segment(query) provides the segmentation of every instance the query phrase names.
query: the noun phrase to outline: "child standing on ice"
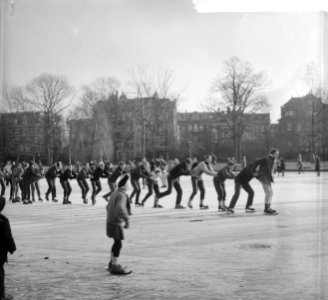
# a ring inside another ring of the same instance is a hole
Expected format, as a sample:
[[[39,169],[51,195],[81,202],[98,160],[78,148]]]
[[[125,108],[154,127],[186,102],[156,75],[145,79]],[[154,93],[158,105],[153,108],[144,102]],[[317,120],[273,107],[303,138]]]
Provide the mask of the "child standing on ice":
[[[127,193],[127,188],[129,176],[126,173],[118,183],[118,189],[111,195],[107,205],[107,215],[106,230],[108,238],[113,238],[114,243],[111,249],[111,257],[110,261],[108,265],[108,269],[112,274],[123,275],[131,273],[131,271],[128,271],[119,264],[118,265],[118,260],[122,246],[122,240],[124,240],[124,229],[129,229],[129,215],[127,205],[129,201],[129,197]]]

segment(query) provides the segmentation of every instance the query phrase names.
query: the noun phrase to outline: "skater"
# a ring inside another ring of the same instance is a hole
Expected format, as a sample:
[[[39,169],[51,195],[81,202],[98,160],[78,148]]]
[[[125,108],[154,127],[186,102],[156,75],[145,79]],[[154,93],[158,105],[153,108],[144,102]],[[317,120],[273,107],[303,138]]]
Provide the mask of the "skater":
[[[116,181],[117,183],[118,178],[122,176],[125,172],[125,163],[122,161],[120,161],[117,167],[113,173],[108,176],[108,183],[110,190],[110,192],[104,195],[103,198],[107,201],[111,194],[116,190],[117,185]]]
[[[219,170],[215,176],[213,177],[213,181],[216,192],[217,192],[219,205],[218,207],[218,211],[226,211],[228,208],[225,203],[226,199],[225,180],[228,179],[232,179],[236,176],[233,174],[233,170],[235,166],[235,164],[231,161],[229,162],[228,162],[226,166]]]
[[[92,204],[95,205],[96,203],[96,196],[102,189],[100,178],[106,178],[108,175],[106,171],[105,170],[105,166],[103,162],[99,162],[99,164],[98,166],[91,175],[90,178],[91,183],[92,187],[92,195],[91,200],[92,198]]]
[[[12,176],[12,172],[15,167],[15,163],[13,160],[12,164],[10,161],[8,161],[5,166],[3,171],[5,180],[6,187],[10,185],[10,196],[9,200],[13,200],[14,196],[13,197],[14,192],[13,191]]]
[[[113,274],[123,275],[131,273],[131,272],[122,267],[118,262],[118,258],[119,258],[122,247],[122,242],[124,239],[124,229],[129,229],[129,216],[127,208],[127,205],[129,201],[129,197],[127,193],[127,188],[129,177],[126,173],[118,183],[118,189],[111,195],[107,205],[107,211],[106,232],[108,237],[114,239],[114,243],[111,249],[111,256],[110,261],[108,265],[108,270]],[[125,224],[123,228],[124,222]]]
[[[256,169],[259,165],[260,163],[257,159],[256,161],[249,164],[244,168],[240,171],[240,172],[235,178],[235,189],[234,194],[231,200],[228,208],[227,211],[230,215],[234,213],[234,208],[238,200],[240,193],[240,189],[242,188],[247,192],[248,196],[246,205],[245,210],[245,212],[251,212],[249,213],[255,212],[255,209],[252,207],[254,195],[254,192],[252,188],[249,183],[257,174],[255,172]],[[231,160],[231,162],[235,162],[233,161]]]
[[[10,223],[8,219],[2,214],[2,209],[3,211],[6,201],[6,199],[2,196],[0,196],[0,300],[9,300],[14,298],[5,292],[5,276],[4,265],[8,260],[8,253],[13,254],[16,250],[16,246],[11,231]]]
[[[18,194],[20,187],[21,186],[22,186],[21,191],[22,195],[20,196],[23,196],[23,192],[24,188],[21,183],[22,183],[22,178],[24,173],[24,169],[23,168],[22,163],[18,163],[12,174],[13,195],[12,203],[20,202],[21,199],[20,198]]]
[[[174,187],[177,193],[176,201],[175,205],[175,209],[185,209],[185,207],[181,205],[182,197],[182,189],[179,181],[179,177],[183,175],[188,176],[186,175],[191,175],[191,170],[192,162],[190,158],[187,158],[186,160],[174,166],[171,170],[168,176],[168,186],[167,190],[158,194],[156,201],[157,201],[161,198],[171,194],[172,190],[172,187]]]
[[[265,206],[264,213],[269,214],[277,214],[277,212],[271,208],[271,202],[273,194],[271,183],[273,183],[273,176],[272,176],[274,164],[278,157],[279,153],[278,149],[272,148],[267,157],[261,158],[255,161],[255,168],[256,178],[261,182],[263,189],[265,193]]]
[[[79,167],[79,171],[77,177],[77,182],[81,189],[83,202],[84,204],[88,204],[87,193],[88,195],[89,190],[89,186],[86,179],[89,177],[89,164],[87,163],[82,166]]]
[[[283,177],[285,174],[285,167],[286,169],[284,159],[281,157],[278,161],[277,171],[278,175],[279,178],[280,173]]]
[[[48,189],[45,196],[47,201],[49,201],[49,195],[51,192],[52,196],[52,201],[54,202],[58,202],[58,200],[56,198],[56,177],[57,177],[60,170],[61,170],[61,166],[60,162],[57,162],[57,163],[50,167],[45,174],[45,177],[47,181],[48,185]]]
[[[130,174],[131,178],[131,184],[133,188],[133,190],[130,196],[130,200],[131,204],[133,201],[133,197],[136,196],[135,202],[135,206],[142,206],[142,205],[139,201],[140,193],[141,195],[140,183],[140,179],[147,178],[150,174],[148,170],[147,163],[149,163],[143,160],[144,161],[139,162],[138,166],[136,168],[132,169]]]
[[[23,176],[23,191],[22,196],[23,204],[32,204],[33,202],[31,199],[31,185],[33,181],[33,177],[34,178],[37,176],[35,171],[34,168],[34,162],[32,161],[30,161],[27,168],[26,168],[24,173]]]
[[[159,161],[153,162],[155,161],[151,161],[150,164],[150,174],[147,180],[148,193],[145,195],[141,203],[142,206],[144,206],[147,199],[153,194],[153,190],[155,192],[155,196],[153,208],[162,208],[162,206],[158,204],[158,201],[157,201],[159,193],[160,193],[159,188],[158,182],[160,179],[161,171],[160,167],[160,163]]]
[[[30,187],[32,196],[32,200],[34,203],[35,199],[35,190],[37,191],[38,199],[41,203],[43,200],[41,196],[39,184],[39,180],[42,178],[43,174],[43,170],[41,164],[40,166],[34,165],[34,170],[35,176],[32,178]]]
[[[210,176],[215,176],[216,174],[211,164],[212,160],[212,158],[210,155],[206,155],[203,161],[199,162],[196,161],[193,165],[191,171],[191,179],[193,191],[192,192],[189,199],[188,206],[189,208],[193,208],[192,203],[193,198],[197,193],[199,188],[200,192],[200,201],[199,208],[202,209],[209,209],[208,205],[204,205],[205,193],[205,189],[203,180],[202,175],[204,173]]]
[[[315,170],[317,174],[317,176],[320,176],[320,159],[318,155],[315,155],[315,163],[314,161],[315,165]]]
[[[69,201],[69,197],[72,191],[71,185],[70,184],[70,180],[76,178],[76,174],[72,171],[72,165],[70,165],[60,172],[60,183],[63,189],[64,194],[63,197],[63,203],[64,205],[69,204],[73,204],[71,203],[73,202]]]
[[[301,174],[303,171],[303,165],[301,153],[299,153],[297,161],[298,174]]]

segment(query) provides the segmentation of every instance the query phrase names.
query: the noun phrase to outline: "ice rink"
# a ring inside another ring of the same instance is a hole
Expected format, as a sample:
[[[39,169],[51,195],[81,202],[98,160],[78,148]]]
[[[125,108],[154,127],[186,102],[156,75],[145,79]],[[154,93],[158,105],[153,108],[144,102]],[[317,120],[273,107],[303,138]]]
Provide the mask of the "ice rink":
[[[17,299],[105,299],[299,299],[328,299],[328,240],[327,236],[328,218],[328,173],[323,173],[318,178],[313,171],[300,174],[289,172],[283,177],[276,177],[273,187],[274,193],[272,207],[280,213],[276,216],[263,215],[264,193],[258,181],[252,179],[251,184],[255,191],[254,206],[258,212],[253,214],[245,213],[246,193],[242,191],[233,216],[217,211],[217,198],[211,177],[204,175],[206,191],[205,203],[211,206],[209,210],[199,210],[199,194],[193,199],[194,209],[173,210],[176,194],[174,190],[170,196],[160,199],[163,209],[152,209],[153,197],[149,198],[145,207],[133,207],[133,214],[120,257],[120,263],[132,269],[133,273],[127,276],[110,275],[105,269],[109,260],[109,253],[112,242],[105,235],[106,201],[100,196],[109,190],[105,179],[102,183],[103,190],[99,195],[95,206],[82,204],[79,186],[72,180],[73,192],[71,196],[72,205],[62,205],[62,188],[57,180],[58,203],[36,201],[32,206],[8,202],[3,212],[10,220],[18,250],[9,259],[9,264],[5,266],[7,291]],[[186,206],[191,190],[190,177],[182,177],[183,197],[182,204]],[[228,204],[233,193],[233,181],[229,179],[226,183]],[[43,199],[47,186],[42,179],[41,188]],[[147,192],[145,188],[140,198]]]

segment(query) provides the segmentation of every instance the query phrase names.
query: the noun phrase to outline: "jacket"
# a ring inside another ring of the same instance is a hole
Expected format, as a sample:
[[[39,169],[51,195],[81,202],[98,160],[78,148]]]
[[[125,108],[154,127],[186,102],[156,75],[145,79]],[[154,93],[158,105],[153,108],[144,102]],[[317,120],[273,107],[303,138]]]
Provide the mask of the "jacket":
[[[227,179],[233,179],[235,177],[233,173],[228,170],[228,166],[226,166],[224,167],[218,171],[216,175],[215,176],[218,180],[223,182]]]
[[[107,210],[107,219],[106,224],[109,224],[118,225],[124,222],[128,222],[129,221],[129,217],[127,209],[127,204],[129,200],[129,197],[127,193],[125,188],[119,188],[111,195],[106,208]]]
[[[183,175],[191,175],[190,170],[189,170],[186,162],[182,162],[180,163],[174,167],[172,169],[170,172],[169,177],[173,180],[178,178]]]
[[[6,201],[4,197],[0,197],[0,260],[7,261],[7,258],[8,252],[12,254],[12,253],[16,251],[16,247],[15,242],[12,235],[9,220],[3,215],[1,213],[5,205],[5,201]]]
[[[213,171],[210,165],[211,164],[208,164],[204,161],[203,161],[199,163],[191,170],[191,175],[194,177],[199,177],[204,173],[208,175],[212,176],[216,175],[216,172]]]

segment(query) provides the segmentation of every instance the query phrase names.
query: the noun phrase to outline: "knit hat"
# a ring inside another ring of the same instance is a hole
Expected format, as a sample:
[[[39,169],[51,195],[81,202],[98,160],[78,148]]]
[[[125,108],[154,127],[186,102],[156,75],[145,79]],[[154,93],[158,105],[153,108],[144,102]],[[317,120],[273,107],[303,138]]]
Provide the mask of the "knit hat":
[[[118,184],[118,186],[119,188],[124,187],[127,183],[129,178],[129,174],[128,176],[127,174],[123,176],[120,180]]]
[[[1,196],[0,197],[0,212],[4,209],[6,202],[6,201],[5,197]]]

